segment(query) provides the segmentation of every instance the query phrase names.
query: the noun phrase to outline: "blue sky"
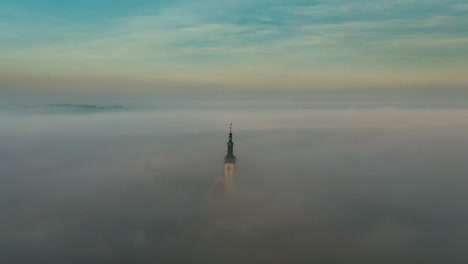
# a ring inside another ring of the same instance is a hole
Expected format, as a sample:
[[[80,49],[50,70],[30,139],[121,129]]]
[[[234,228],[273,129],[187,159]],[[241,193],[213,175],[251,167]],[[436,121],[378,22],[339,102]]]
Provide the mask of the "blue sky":
[[[441,87],[466,87],[468,80],[465,73],[468,69],[468,2],[457,0],[401,0],[313,1],[251,0],[153,1],[112,1],[108,0],[90,1],[18,1],[0,1],[0,74],[3,89],[33,89],[34,85],[53,90],[85,87],[96,89],[127,90],[129,85],[134,84],[140,89],[157,90],[166,87],[210,86],[220,90],[224,87],[244,89],[322,89],[368,87],[420,87],[437,85]]]

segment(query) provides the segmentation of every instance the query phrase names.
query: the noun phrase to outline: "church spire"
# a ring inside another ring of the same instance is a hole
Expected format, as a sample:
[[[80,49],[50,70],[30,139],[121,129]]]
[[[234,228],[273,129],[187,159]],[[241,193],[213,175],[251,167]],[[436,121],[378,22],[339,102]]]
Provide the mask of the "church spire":
[[[236,159],[236,158],[233,153],[233,146],[234,144],[232,140],[232,124],[230,124],[230,127],[229,140],[227,144],[228,148],[227,150],[227,154],[225,157],[225,163],[235,163]]]

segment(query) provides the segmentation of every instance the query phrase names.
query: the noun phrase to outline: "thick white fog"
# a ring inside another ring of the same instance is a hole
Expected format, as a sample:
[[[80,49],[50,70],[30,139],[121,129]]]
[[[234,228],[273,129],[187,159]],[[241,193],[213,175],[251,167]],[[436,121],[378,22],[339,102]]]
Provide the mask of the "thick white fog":
[[[193,107],[132,108],[124,104],[94,107],[90,105],[48,105],[5,108],[0,112],[0,263],[360,263],[465,263],[468,258],[468,209],[466,205],[468,180],[468,112],[465,108],[357,107],[296,107],[291,102],[287,107],[242,105],[230,102],[227,109],[225,104],[212,104]],[[219,212],[208,209],[207,193],[213,181],[221,174],[228,136],[229,123],[233,123],[234,152],[237,157],[236,199]]]

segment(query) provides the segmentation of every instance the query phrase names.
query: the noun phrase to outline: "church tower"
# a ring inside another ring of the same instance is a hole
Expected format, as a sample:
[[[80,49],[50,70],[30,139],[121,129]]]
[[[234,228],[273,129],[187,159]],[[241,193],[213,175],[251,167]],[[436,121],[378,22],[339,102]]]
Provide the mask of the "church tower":
[[[233,153],[233,146],[234,144],[232,140],[232,123],[230,126],[229,140],[227,144],[227,153],[224,159],[224,173],[223,177],[224,185],[224,189],[225,195],[229,197],[232,194],[234,185],[234,181],[236,173],[236,168],[235,164],[236,162],[236,158]]]
[[[214,197],[223,197],[228,199],[232,196],[234,187],[234,183],[236,172],[236,168],[235,164],[236,162],[236,158],[233,153],[233,146],[234,144],[232,140],[232,123],[230,127],[229,140],[227,146],[227,153],[224,159],[224,172],[223,176],[218,177],[211,187],[210,190],[210,194]]]

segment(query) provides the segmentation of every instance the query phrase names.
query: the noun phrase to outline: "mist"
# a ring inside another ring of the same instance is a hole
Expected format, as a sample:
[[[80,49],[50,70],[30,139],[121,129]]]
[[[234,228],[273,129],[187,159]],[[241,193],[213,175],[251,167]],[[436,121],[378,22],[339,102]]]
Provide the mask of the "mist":
[[[382,104],[378,102],[314,104],[292,100],[285,104],[195,101],[168,106],[152,107],[121,103],[58,102],[5,105],[0,112],[0,212],[0,263],[399,263],[465,263],[468,258],[468,216],[467,199],[468,110],[464,107],[431,106],[426,103]],[[233,123],[234,151],[237,157],[236,194],[230,203],[213,202],[208,193],[211,184],[221,175],[230,123]]]

